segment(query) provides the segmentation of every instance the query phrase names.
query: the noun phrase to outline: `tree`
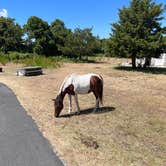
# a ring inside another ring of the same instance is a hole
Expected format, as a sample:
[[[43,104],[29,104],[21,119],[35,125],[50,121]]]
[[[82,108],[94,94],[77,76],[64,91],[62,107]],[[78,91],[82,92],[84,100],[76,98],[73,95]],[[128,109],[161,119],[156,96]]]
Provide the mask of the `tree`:
[[[62,54],[61,47],[64,47],[64,44],[69,31],[65,26],[64,22],[58,19],[56,19],[56,20],[52,22],[50,26],[50,30],[53,35],[54,45],[54,49],[55,53],[60,54]]]
[[[163,39],[164,40],[163,45],[163,52],[166,53],[166,36],[164,36]]]
[[[130,57],[132,60],[132,65],[134,69],[136,66],[136,58],[141,58],[145,57],[146,61],[144,67],[147,65],[151,57],[155,57],[159,55],[162,50],[163,44],[163,29],[160,22],[163,19],[162,14],[165,10],[165,7],[161,4],[157,4],[152,0],[132,0],[129,7],[128,8],[124,7],[123,8],[119,10],[119,21],[116,23],[112,24],[113,28],[112,29],[112,33],[108,43],[106,44],[110,47],[107,49],[111,54],[122,57]]]
[[[90,41],[90,47],[92,51],[91,50],[91,55],[93,55],[97,53],[103,53],[104,49],[103,47],[103,43],[104,39],[100,39],[99,36],[92,36],[92,37]]]
[[[53,44],[52,34],[49,28],[49,27],[48,23],[39,18],[35,16],[33,16],[29,18],[26,25],[24,25],[24,30],[27,35],[27,40],[32,42],[34,46],[33,51],[38,54],[40,54],[49,55],[51,52],[52,48],[51,48]]]
[[[21,27],[13,21],[15,20],[11,18],[8,18],[0,17],[0,50],[6,53],[9,51],[18,51],[20,49],[22,42],[22,37],[23,33]]]
[[[73,32],[69,30],[64,43],[64,46],[60,48],[63,54],[68,56],[71,57],[77,58],[77,56],[80,60],[82,57],[82,56],[91,55],[98,49],[98,43],[99,45],[97,38],[95,38],[92,34],[92,30],[91,28],[79,29],[81,28],[76,28]]]

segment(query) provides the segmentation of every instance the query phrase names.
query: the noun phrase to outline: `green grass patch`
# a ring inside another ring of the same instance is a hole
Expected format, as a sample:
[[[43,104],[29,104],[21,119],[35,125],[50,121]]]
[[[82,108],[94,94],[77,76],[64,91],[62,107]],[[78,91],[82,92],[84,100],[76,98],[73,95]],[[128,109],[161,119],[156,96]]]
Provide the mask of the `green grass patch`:
[[[7,53],[9,54],[5,54],[1,52],[0,53],[0,63],[3,65],[10,62],[17,63],[21,63],[26,65],[24,66],[40,66],[44,68],[55,68],[60,67],[62,63],[66,62],[73,63],[95,63],[99,57],[104,56],[101,54],[102,55],[90,56],[82,56],[82,58],[73,58],[62,56],[51,56],[47,57],[43,55],[39,55],[31,53],[27,53],[11,52]]]
[[[0,62],[3,66],[4,65],[10,62],[17,63],[21,63],[25,65],[26,66],[40,66],[44,68],[55,68],[60,67],[60,66],[62,63],[62,59],[58,57],[49,57],[41,56],[30,53],[25,53],[11,52],[7,53],[9,54],[0,53]]]
[[[25,66],[40,66],[44,68],[55,68],[60,67],[62,63],[60,59],[59,61],[59,59],[55,57],[50,57],[38,56],[34,56],[31,58],[27,58],[21,61],[24,65],[25,63]]]
[[[0,62],[2,65],[6,65],[9,61],[9,59],[5,56],[1,54],[0,55]]]

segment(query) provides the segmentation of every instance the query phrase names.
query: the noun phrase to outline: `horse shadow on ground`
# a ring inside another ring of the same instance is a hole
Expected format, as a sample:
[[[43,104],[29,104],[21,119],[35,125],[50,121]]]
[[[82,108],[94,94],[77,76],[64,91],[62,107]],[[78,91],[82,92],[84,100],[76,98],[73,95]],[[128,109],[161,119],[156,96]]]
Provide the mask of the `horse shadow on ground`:
[[[64,114],[59,116],[59,118],[66,118],[74,116],[77,116],[91,114],[101,114],[108,113],[114,111],[115,111],[115,107],[100,107],[98,110],[94,111],[94,107],[92,108],[90,108],[82,110],[78,113],[79,112],[73,112],[69,114]]]
[[[125,71],[136,72],[140,72],[150,74],[165,74],[166,76],[166,68],[158,67],[154,67],[140,68],[133,69],[132,67],[124,66],[118,66],[113,68],[116,68],[114,69]]]

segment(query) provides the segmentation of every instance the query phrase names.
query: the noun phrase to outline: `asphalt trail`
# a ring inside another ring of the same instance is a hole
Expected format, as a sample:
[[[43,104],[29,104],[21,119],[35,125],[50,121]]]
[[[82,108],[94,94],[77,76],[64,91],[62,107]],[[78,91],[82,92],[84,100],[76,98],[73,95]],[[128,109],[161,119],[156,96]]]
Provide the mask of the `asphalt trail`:
[[[63,166],[62,162],[56,155],[53,151],[51,146],[48,141],[44,138],[33,121],[31,117],[27,115],[26,111],[24,109],[20,104],[13,92],[7,87],[3,84],[0,83],[0,166]]]

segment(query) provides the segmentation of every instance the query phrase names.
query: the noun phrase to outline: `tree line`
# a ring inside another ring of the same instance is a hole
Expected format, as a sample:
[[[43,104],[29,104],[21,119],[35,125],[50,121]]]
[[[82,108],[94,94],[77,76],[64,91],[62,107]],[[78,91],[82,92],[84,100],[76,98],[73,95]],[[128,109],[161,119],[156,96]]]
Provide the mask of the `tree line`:
[[[51,56],[60,55],[64,55],[70,57],[76,58],[80,58],[84,55],[92,55],[101,52],[102,48],[101,40],[96,36],[92,35],[92,28],[87,28],[83,29],[77,28],[73,31],[65,26],[65,24],[61,19],[57,19],[50,24],[50,25],[45,21],[40,18],[35,16],[31,16],[26,23],[22,28],[19,24],[15,23],[15,19],[0,17],[0,51],[7,53],[10,51],[26,52],[33,53],[40,55]]]
[[[0,17],[0,51],[7,53],[9,51],[28,52],[48,56],[63,55],[69,57],[76,58],[80,58],[85,55],[87,56],[91,55],[95,55],[97,53],[103,53],[107,56],[114,56],[131,58],[133,68],[137,67],[136,66],[136,58],[145,58],[145,62],[144,67],[146,67],[150,62],[151,57],[158,57],[162,52],[166,52],[166,27],[161,26],[161,21],[164,19],[163,14],[166,10],[166,5],[162,4],[156,4],[154,0],[131,0],[129,6],[118,10],[119,19],[116,23],[112,23],[110,37],[107,39],[101,39],[98,37],[93,35],[92,28],[87,28],[83,29],[77,28],[73,31],[65,26],[65,24],[61,19],[57,19],[50,24],[38,17],[34,16],[30,17],[27,22],[23,27],[16,23],[14,19],[10,18],[6,18]]]

